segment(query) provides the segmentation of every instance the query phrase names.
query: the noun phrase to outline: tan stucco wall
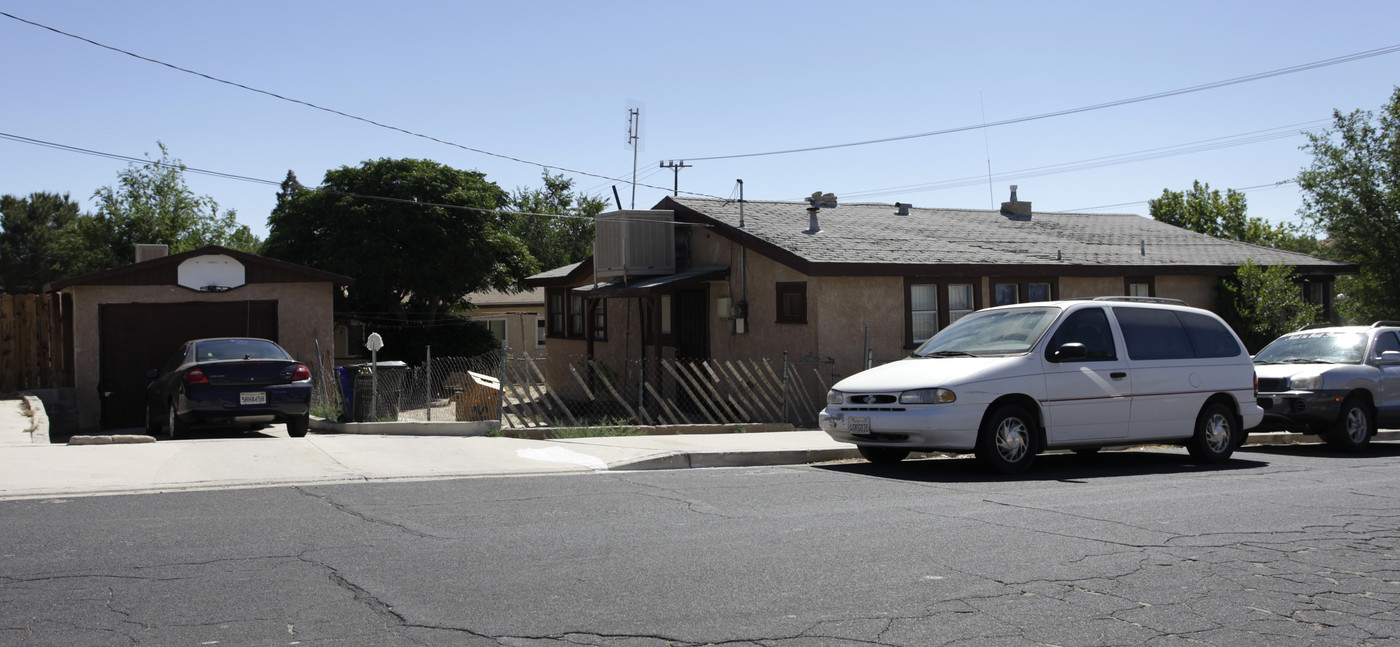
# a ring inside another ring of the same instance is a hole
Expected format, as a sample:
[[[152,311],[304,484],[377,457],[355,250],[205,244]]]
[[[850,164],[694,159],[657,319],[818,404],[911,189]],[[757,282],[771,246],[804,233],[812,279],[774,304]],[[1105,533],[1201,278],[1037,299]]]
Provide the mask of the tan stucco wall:
[[[1111,277],[1060,277],[1059,282],[1060,297],[1064,299],[1104,296],[1118,296],[1124,294],[1124,280],[1122,276],[1115,276]]]
[[[203,293],[176,286],[73,286],[63,291],[73,294],[75,389],[79,428],[85,430],[96,429],[100,423],[100,400],[97,388],[100,375],[99,320],[98,312],[100,304],[208,302],[274,300],[278,302],[279,344],[297,359],[311,364],[316,358],[316,340],[320,342],[322,364],[328,367],[333,360],[333,287],[329,282],[313,283],[268,283],[250,284],[223,293]]]
[[[545,357],[545,348],[537,348],[536,339],[537,321],[544,317],[545,307],[541,304],[528,306],[515,305],[501,306],[479,306],[469,314],[469,318],[475,320],[505,320],[507,351],[515,355],[528,354],[536,360]]]
[[[1155,282],[1155,294],[1159,297],[1180,299],[1192,306],[1215,311],[1217,304],[1217,287],[1220,281],[1214,276],[1158,276]]]

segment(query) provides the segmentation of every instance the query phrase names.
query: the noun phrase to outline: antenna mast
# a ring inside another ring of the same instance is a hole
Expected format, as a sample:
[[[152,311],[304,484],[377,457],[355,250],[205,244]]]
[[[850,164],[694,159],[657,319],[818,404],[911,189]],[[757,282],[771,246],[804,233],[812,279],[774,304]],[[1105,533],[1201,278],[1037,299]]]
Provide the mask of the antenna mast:
[[[640,137],[640,108],[629,108],[628,143],[633,146],[634,158],[633,162],[632,182],[631,209],[635,209],[636,178],[637,174],[638,141]]]

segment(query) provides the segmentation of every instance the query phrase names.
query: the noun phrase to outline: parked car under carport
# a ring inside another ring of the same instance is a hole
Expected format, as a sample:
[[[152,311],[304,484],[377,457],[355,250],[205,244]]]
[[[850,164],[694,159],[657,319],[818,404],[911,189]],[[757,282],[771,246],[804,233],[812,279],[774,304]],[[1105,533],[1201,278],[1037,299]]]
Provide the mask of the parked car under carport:
[[[173,439],[199,427],[221,427],[283,422],[292,437],[304,437],[309,428],[311,378],[310,369],[271,340],[253,338],[212,338],[187,341],[162,367],[146,372],[152,380],[147,388],[146,428],[153,436],[164,431]]]

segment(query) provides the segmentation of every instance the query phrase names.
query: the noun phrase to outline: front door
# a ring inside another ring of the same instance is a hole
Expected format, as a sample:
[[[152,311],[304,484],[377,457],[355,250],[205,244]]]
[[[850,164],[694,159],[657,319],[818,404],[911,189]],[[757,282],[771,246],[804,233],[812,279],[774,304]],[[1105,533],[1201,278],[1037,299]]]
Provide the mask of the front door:
[[[699,360],[708,359],[708,322],[707,291],[702,289],[684,289],[676,292],[677,305],[676,336],[676,358],[683,360]]]
[[[1128,436],[1131,386],[1126,359],[1117,347],[1105,311],[1100,308],[1086,308],[1070,314],[1053,334],[1043,361],[1046,390],[1044,405],[1047,441],[1051,444],[1122,440]],[[1086,357],[1057,361],[1048,356],[1065,343],[1081,343],[1086,349]]]

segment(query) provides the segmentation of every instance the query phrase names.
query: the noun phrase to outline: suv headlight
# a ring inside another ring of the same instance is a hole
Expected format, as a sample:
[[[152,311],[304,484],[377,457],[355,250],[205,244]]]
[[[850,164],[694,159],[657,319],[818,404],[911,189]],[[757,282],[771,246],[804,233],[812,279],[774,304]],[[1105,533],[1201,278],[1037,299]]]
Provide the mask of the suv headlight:
[[[1322,388],[1322,374],[1308,374],[1306,375],[1300,375],[1289,378],[1289,386],[1290,390],[1318,390]]]
[[[827,395],[827,404],[836,405],[844,404],[844,395],[842,392],[835,390],[830,390]]]
[[[901,404],[930,404],[951,403],[956,400],[956,396],[952,391],[941,388],[929,388],[902,392],[899,399]]]

